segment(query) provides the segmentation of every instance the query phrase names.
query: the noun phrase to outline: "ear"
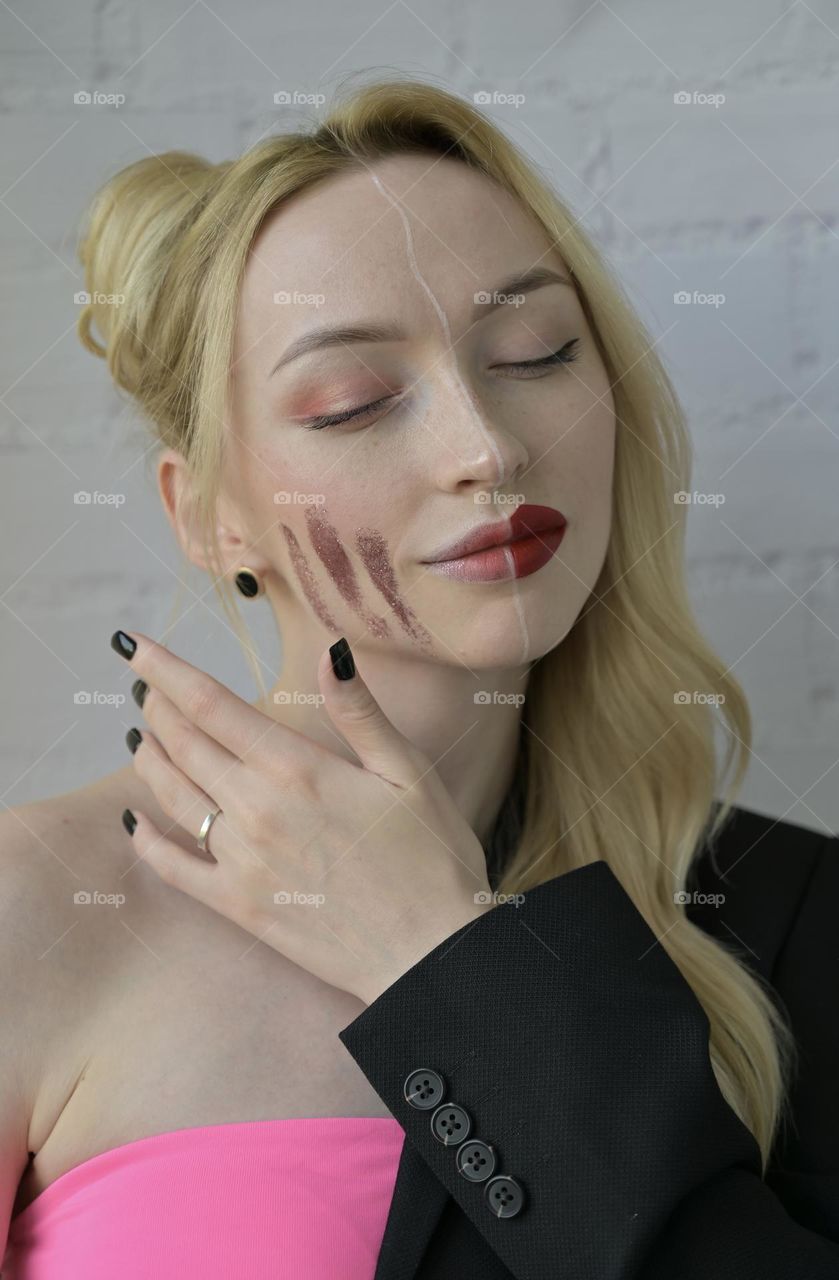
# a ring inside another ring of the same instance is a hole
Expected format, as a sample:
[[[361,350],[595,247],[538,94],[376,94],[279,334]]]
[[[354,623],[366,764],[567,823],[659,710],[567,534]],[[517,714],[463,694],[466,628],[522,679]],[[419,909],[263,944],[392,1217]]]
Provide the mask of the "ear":
[[[231,576],[244,564],[258,573],[266,573],[272,567],[253,547],[240,524],[234,505],[226,496],[220,494],[217,507],[217,535],[221,558],[221,565],[211,568],[207,561],[198,523],[195,514],[196,507],[193,476],[183,455],[174,449],[166,447],[159,455],[157,466],[157,478],[163,507],[180,545],[192,564],[207,572],[212,572],[217,576]]]

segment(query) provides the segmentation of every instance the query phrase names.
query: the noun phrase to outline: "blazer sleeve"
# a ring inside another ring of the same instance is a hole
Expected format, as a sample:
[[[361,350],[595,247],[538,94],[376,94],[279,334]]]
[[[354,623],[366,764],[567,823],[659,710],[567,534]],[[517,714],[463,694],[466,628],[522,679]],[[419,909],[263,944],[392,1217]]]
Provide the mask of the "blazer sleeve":
[[[725,1101],[711,1067],[708,1015],[606,862],[598,861],[552,879],[470,921],[424,956],[337,1034],[421,1156],[516,1280],[793,1280],[839,1280],[839,1204],[835,1163],[820,1192],[815,1173],[808,1193],[819,1199],[818,1232],[796,1220],[761,1176],[759,1150],[752,1135]],[[838,969],[834,932],[831,936],[833,991]],[[834,1100],[830,1117],[835,1151],[837,1112]]]

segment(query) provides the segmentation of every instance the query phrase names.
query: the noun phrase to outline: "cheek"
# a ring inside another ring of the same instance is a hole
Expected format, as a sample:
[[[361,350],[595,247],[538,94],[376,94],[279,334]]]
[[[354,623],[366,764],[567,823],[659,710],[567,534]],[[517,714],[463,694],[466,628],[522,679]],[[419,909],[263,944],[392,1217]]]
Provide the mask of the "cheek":
[[[422,625],[400,593],[386,541],[378,530],[370,528],[356,530],[356,546],[371,580],[385,599],[403,630],[428,653],[432,647],[430,633]]]
[[[599,382],[595,371],[593,379],[583,375],[588,386],[579,384],[572,389],[541,420],[537,456],[544,454],[543,467],[557,482],[563,491],[579,486],[589,493],[610,487],[613,462],[616,423],[613,397],[605,377]]]
[[[295,529],[299,528],[303,508],[323,501],[324,469],[318,468],[312,457],[303,458],[296,456],[294,450],[279,447],[273,442],[269,445],[256,446],[249,450],[246,462],[249,475],[249,484],[254,505],[266,519],[269,524],[279,516],[289,515],[289,522]]]
[[[578,535],[573,544],[569,541],[566,552],[575,571],[581,580],[593,586],[601,570],[611,536],[613,504],[614,453],[616,423],[610,397],[605,402],[590,407],[588,412],[565,436],[552,452],[553,463],[551,473],[559,493],[568,495],[569,514],[575,523]]]
[[[533,483],[542,500],[555,503],[568,517],[573,527],[561,553],[581,582],[593,585],[602,565],[611,533],[616,422],[613,397],[604,376],[602,387],[595,381],[598,372],[594,369],[592,378],[585,377],[591,392],[582,386],[568,391],[551,413],[551,421],[541,420],[538,447],[529,442],[533,459],[541,458],[532,472]]]
[[[329,610],[321,594],[319,586],[308,557],[301,546],[294,531],[288,525],[281,521],[279,527],[285,541],[292,567],[309,605],[325,627],[331,631],[338,631],[339,627]]]
[[[361,584],[341,535],[324,503],[305,508],[305,519],[309,541],[318,559],[340,595],[349,607],[364,620],[370,632],[379,638],[384,638],[390,633],[386,619],[378,616],[365,607],[362,595]]]
[[[338,598],[363,621],[368,631],[379,640],[388,638],[394,625],[401,627],[414,643],[429,651],[432,637],[418,620],[400,592],[386,538],[378,529],[368,526],[353,526],[333,517],[331,505],[322,504],[304,506],[302,516],[295,521],[296,529],[291,527],[291,521],[280,518],[278,525],[285,542],[294,572],[310,606],[328,630],[343,630],[335,620],[332,602]],[[383,616],[367,602],[371,600],[381,609],[382,599],[388,607]]]

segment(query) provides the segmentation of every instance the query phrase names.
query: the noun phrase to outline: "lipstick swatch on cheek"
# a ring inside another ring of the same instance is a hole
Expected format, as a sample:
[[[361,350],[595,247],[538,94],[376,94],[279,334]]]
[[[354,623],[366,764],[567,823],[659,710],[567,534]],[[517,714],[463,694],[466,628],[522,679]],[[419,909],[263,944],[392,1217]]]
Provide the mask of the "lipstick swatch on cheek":
[[[393,611],[402,626],[415,641],[427,649],[431,648],[431,636],[425,627],[417,620],[416,616],[400,597],[392,564],[388,553],[387,544],[380,532],[374,529],[359,529],[356,534],[356,546],[371,578]]]
[[[338,632],[339,627],[328,611],[322,599],[310,567],[294,533],[288,526],[281,522],[281,526],[289,552],[291,560],[309,604],[327,629]]]
[[[390,633],[385,619],[371,613],[364,607],[358,582],[351,563],[335,529],[324,513],[317,508],[306,508],[305,515],[308,529],[315,551],[344,599],[365,621],[368,628],[377,638],[384,638]]]

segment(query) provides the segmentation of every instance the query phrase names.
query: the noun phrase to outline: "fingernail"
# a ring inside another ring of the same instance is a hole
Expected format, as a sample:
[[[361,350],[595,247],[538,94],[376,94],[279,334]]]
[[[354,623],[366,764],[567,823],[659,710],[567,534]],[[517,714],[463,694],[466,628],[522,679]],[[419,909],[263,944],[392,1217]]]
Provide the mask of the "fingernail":
[[[136,642],[122,630],[118,630],[113,633],[110,643],[113,649],[126,659],[130,659],[133,655],[136,649]]]
[[[136,817],[130,809],[126,808],[122,814],[122,821],[125,828],[129,835],[133,835],[136,825]]]
[[[147,683],[141,679],[137,679],[133,684],[131,688],[132,696],[139,707],[142,708],[148,688]]]
[[[349,646],[345,638],[341,637],[338,641],[331,645],[329,651],[332,662],[332,668],[338,680],[348,680],[354,676],[356,670],[354,660]]]
[[[133,755],[142,740],[142,736],[138,729],[133,727],[126,733],[126,744]]]

